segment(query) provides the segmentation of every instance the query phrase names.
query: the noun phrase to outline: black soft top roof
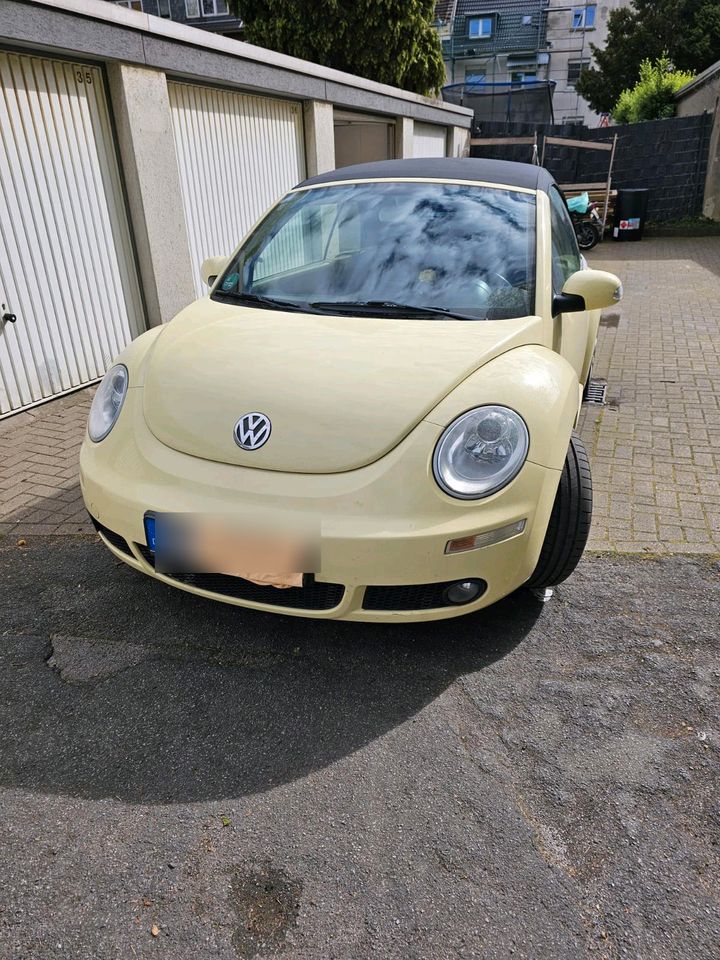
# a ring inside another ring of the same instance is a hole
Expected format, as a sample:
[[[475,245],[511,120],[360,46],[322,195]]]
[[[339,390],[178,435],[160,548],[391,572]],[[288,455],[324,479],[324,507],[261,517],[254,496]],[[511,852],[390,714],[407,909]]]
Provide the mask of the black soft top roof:
[[[499,160],[475,158],[416,158],[381,161],[348,166],[304,180],[299,186],[304,186],[348,180],[395,178],[430,179],[444,179],[476,181],[506,185],[547,192],[555,181],[551,174],[544,168],[531,164]]]

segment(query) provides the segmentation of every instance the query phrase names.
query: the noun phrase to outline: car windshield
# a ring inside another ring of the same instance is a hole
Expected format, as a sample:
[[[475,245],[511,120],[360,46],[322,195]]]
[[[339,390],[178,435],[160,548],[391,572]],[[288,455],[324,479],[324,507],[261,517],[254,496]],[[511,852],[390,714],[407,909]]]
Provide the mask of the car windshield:
[[[262,307],[339,315],[434,319],[498,320],[534,314],[535,232],[535,196],[529,193],[490,187],[422,181],[418,182],[369,182],[304,189],[287,195],[259,224],[233,259],[214,290],[213,298]]]

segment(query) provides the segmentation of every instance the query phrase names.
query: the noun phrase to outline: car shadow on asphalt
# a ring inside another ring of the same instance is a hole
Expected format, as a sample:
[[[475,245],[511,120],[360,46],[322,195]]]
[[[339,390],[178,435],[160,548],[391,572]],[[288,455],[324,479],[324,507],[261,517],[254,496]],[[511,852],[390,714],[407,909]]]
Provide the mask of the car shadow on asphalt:
[[[92,537],[31,538],[23,548],[7,538],[0,541],[0,784],[47,793],[97,799],[115,797],[131,802],[157,804],[236,798],[288,783],[343,758],[413,717],[461,675],[484,669],[511,652],[532,630],[544,607],[524,590],[477,614],[448,621],[399,626],[346,623],[277,616],[216,603],[186,594],[139,574],[117,561]]]

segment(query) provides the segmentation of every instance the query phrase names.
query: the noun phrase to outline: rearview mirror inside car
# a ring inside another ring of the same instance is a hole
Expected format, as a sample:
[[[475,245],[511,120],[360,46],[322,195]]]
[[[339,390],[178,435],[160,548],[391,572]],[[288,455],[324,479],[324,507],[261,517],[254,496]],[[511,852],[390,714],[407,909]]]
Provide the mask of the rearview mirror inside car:
[[[201,265],[201,275],[203,280],[208,286],[212,286],[219,275],[224,271],[227,266],[229,261],[229,257],[216,257],[207,258]]]
[[[553,298],[553,317],[562,313],[601,309],[619,302],[622,297],[622,284],[616,276],[606,271],[588,269],[575,272],[568,278],[563,287],[562,292]]]

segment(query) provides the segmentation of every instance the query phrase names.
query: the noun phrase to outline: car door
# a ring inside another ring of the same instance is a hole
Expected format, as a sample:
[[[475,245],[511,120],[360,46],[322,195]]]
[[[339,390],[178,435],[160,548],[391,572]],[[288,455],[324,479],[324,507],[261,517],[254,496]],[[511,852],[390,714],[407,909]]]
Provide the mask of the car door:
[[[553,185],[550,190],[552,278],[553,294],[557,296],[561,292],[566,281],[572,274],[584,267],[570,216],[561,193],[557,187]],[[588,311],[558,314],[553,320],[556,327],[556,343],[559,343],[559,352],[576,370],[579,382],[583,382],[590,338],[596,336],[597,330],[592,334],[593,319]]]

